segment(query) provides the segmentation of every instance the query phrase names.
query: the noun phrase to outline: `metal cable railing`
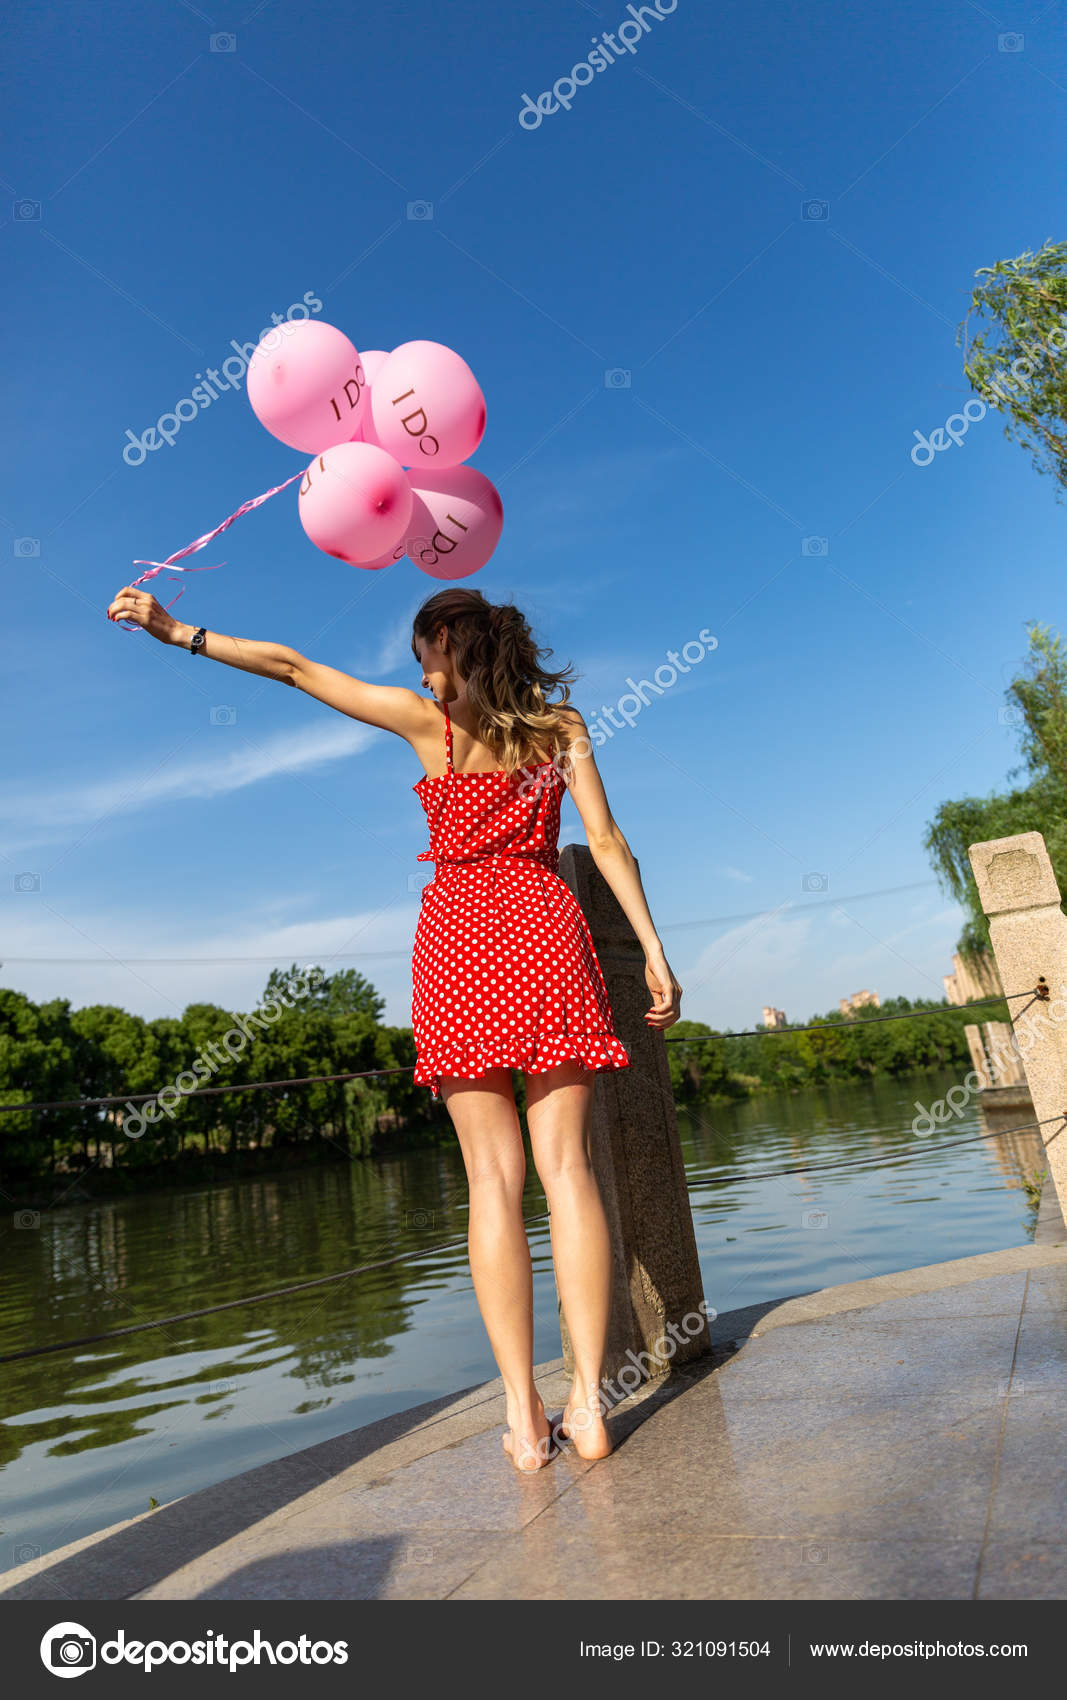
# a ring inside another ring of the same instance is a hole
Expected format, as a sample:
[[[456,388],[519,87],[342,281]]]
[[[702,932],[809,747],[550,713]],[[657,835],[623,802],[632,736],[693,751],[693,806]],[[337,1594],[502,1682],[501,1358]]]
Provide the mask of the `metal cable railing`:
[[[256,1294],[101,1333],[0,1355],[0,1365],[119,1339],[156,1328],[163,1328],[232,1309],[245,1307],[339,1282],[373,1271],[464,1247],[468,1241],[464,1235],[341,1271]],[[698,1192],[711,1186],[743,1183],[803,1173],[815,1173],[848,1169],[863,1171],[884,1164],[888,1158],[911,1164],[947,1149],[1041,1127],[1067,1117],[1054,1117],[941,1142],[913,1157],[904,1157],[901,1152],[799,1165],[775,1170],[747,1171],[686,1182],[689,1192]],[[549,1219],[549,1210],[522,1218],[525,1226]]]
[[[1016,994],[1000,994],[965,1004],[904,1012],[875,1017],[863,1016],[853,1019],[799,1026],[766,1027],[752,1030],[715,1032],[704,1035],[667,1036],[666,1043],[700,1043],[715,1038],[767,1037],[814,1032],[822,1033],[843,1030],[856,1031],[876,1023],[916,1019],[926,1016],[951,1015],[964,1010],[978,1008],[1016,998],[1029,997],[1031,1001],[1048,1001],[1048,989],[1043,976],[1034,989]]]
[[[949,1015],[1017,998],[1028,998],[1032,1001],[1049,1001],[1049,990],[1042,976],[1036,987],[1016,994],[1001,994],[965,1004],[804,1026],[761,1029],[679,1036],[665,1036],[665,1042],[698,1045],[715,1039],[760,1038],[813,1032],[856,1031],[877,1023]],[[414,1073],[414,1064],[390,1068],[199,1088],[181,1096],[190,1100],[221,1094],[285,1088],[304,1085],[386,1077],[390,1075]],[[83,1109],[118,1104],[148,1102],[160,1096],[158,1091],[148,1093],[115,1095],[89,1098],[21,1103],[0,1103],[0,1113],[39,1112],[60,1109]]]

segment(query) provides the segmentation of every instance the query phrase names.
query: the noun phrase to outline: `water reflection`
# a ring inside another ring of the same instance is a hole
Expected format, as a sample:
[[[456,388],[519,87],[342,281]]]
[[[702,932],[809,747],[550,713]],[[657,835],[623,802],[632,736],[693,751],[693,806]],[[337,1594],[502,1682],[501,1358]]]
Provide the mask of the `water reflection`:
[[[447,1145],[373,1161],[44,1212],[37,1231],[9,1232],[0,1243],[0,1353],[72,1339],[191,1311],[409,1252],[420,1254],[327,1286],[164,1325],[117,1340],[4,1365],[0,1439],[4,1507],[0,1570],[184,1493],[394,1412],[496,1374],[477,1312],[463,1248],[433,1249],[466,1233],[466,1186],[458,1149]],[[951,1079],[925,1074],[909,1080],[776,1095],[682,1117],[682,1139],[707,1300],[718,1312],[867,1276],[1023,1243],[1033,1222],[1021,1178],[1043,1164],[1037,1131],[955,1147],[951,1142],[982,1127],[976,1110],[922,1142],[909,1133],[915,1102],[942,1096]],[[535,1270],[535,1354],[539,1361],[559,1355],[559,1335],[547,1222],[530,1228]],[[873,1158],[874,1165],[768,1177],[766,1171]],[[546,1209],[532,1169],[524,1206],[530,1218]]]

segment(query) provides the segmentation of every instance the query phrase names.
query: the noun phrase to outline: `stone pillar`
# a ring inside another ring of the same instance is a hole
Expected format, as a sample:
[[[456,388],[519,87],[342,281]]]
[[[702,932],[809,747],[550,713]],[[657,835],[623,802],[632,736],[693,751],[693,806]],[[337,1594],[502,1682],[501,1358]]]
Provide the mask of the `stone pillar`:
[[[647,1377],[711,1350],[698,1258],[663,1033],[650,1030],[642,1017],[652,1005],[644,974],[644,954],[619,904],[585,846],[567,845],[560,852],[559,875],[573,892],[587,919],[613,1010],[616,1032],[631,1056],[629,1069],[599,1071],[595,1076],[591,1139],[596,1175],[608,1220],[614,1255],[612,1313],[603,1376],[611,1382],[637,1355]],[[561,1310],[561,1332],[566,1371],[574,1370],[570,1340]]]
[[[980,1027],[976,1024],[968,1024],[963,1028],[970,1055],[973,1071],[978,1075],[981,1087],[986,1088],[993,1084],[988,1064]]]
[[[1025,1077],[1020,1055],[1014,1043],[1010,1024],[998,1021],[983,1023],[986,1050],[992,1062],[993,1084],[999,1086],[1018,1084],[1025,1085]]]
[[[999,975],[1011,1012],[1013,1029],[1038,1122],[1047,1164],[1065,1221],[1067,1217],[1067,919],[1062,912],[1060,894],[1042,834],[1029,832],[969,846],[969,854],[983,908],[987,916]],[[1043,994],[1035,1000],[1034,989],[1041,985]]]

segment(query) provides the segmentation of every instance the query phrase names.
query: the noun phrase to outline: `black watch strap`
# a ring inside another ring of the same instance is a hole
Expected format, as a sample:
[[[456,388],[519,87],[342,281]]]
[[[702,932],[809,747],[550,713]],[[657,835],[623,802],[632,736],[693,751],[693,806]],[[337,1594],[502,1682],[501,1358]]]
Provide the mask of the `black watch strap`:
[[[202,627],[197,629],[192,638],[190,644],[190,653],[195,654],[200,653],[203,649],[206,637],[206,628]]]

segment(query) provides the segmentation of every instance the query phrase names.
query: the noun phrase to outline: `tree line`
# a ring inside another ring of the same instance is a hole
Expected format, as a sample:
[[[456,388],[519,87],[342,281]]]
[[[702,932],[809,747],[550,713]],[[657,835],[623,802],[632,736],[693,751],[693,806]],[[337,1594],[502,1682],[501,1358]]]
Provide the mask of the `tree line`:
[[[0,1187],[95,1171],[98,1185],[110,1175],[151,1185],[153,1171],[170,1170],[193,1176],[246,1169],[253,1164],[283,1166],[296,1159],[361,1157],[394,1143],[433,1142],[447,1131],[447,1116],[411,1078],[416,1046],[410,1029],[382,1024],[384,1000],[358,971],[299,970],[295,964],[288,972],[273,970],[256,1011],[246,1018],[212,1003],[191,1003],[180,1017],[141,1018],[111,1004],[73,1009],[65,998],[37,1004],[20,992],[0,987],[0,1100],[3,1104],[114,1097],[122,1102],[107,1107],[0,1113]],[[378,1079],[322,1083],[279,1090],[239,1091],[247,1083],[395,1068],[406,1071]],[[285,990],[303,979],[308,989],[297,996]],[[234,1087],[234,1091],[196,1092],[211,1085]],[[148,1106],[134,1101],[145,1092],[155,1095]]]
[[[0,1185],[11,1193],[83,1180],[91,1193],[288,1166],[297,1162],[360,1158],[453,1137],[446,1108],[412,1080],[416,1050],[411,1028],[383,1025],[384,1000],[366,978],[353,968],[332,974],[294,967],[272,971],[257,1011],[274,1010],[269,1023],[206,1003],[191,1003],[180,1017],[141,1018],[111,1004],[73,1009],[65,998],[37,1004],[20,992],[0,987],[0,1104],[115,1097],[117,1105],[0,1113]],[[689,1020],[675,1024],[667,1050],[674,1093],[679,1105],[698,1106],[778,1090],[970,1065],[962,1027],[970,1014],[898,998],[876,1013],[901,1014],[932,1007],[938,1012],[916,1021],[877,1023],[866,1010],[843,1022],[834,1012],[803,1024],[819,1029],[738,1036]],[[381,1070],[401,1071],[369,1079],[241,1092],[249,1082]],[[525,1112],[522,1074],[514,1076],[520,1114]],[[152,1093],[149,1108],[135,1100]]]
[[[836,1081],[860,1083],[879,1077],[902,1077],[922,1070],[971,1068],[964,1028],[968,1022],[1007,1018],[1007,1005],[990,1004],[980,1012],[955,1009],[946,1002],[924,1002],[898,997],[842,1019],[837,1012],[809,1017],[805,1022],[743,1035],[716,1031],[701,1023],[682,1019],[671,1028],[668,1058],[675,1101],[690,1106],[746,1097],[765,1091],[799,1090]],[[917,1015],[915,1020],[878,1020],[882,1016]]]

